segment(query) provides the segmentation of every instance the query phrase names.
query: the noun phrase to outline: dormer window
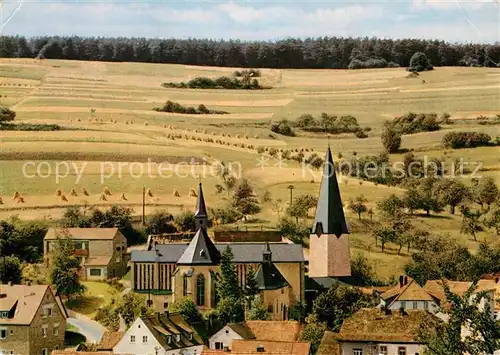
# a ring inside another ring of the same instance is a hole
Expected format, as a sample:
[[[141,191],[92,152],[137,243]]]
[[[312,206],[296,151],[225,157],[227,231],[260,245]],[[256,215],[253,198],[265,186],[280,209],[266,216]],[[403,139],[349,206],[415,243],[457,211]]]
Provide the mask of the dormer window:
[[[192,340],[193,338],[193,334],[190,332],[189,331],[188,335],[187,335],[189,340]]]
[[[8,318],[9,316],[9,312],[7,311],[2,311],[0,314],[1,318]]]
[[[172,336],[167,336],[166,339],[168,344],[170,344],[172,340],[171,337]]]
[[[201,257],[205,257],[206,255],[205,251],[203,249],[201,250],[200,251],[200,255]]]
[[[175,336],[175,340],[176,342],[180,342],[180,334],[176,334]]]

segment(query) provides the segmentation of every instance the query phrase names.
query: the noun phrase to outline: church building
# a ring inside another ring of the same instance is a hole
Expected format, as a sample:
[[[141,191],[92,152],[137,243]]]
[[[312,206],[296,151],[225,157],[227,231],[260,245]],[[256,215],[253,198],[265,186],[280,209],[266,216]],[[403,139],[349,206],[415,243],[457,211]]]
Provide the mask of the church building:
[[[201,182],[199,188],[195,213],[196,233],[189,244],[183,243],[149,243],[147,250],[133,250],[131,257],[131,270],[132,291],[146,295],[149,304],[159,311],[167,311],[169,305],[186,297],[191,298],[202,311],[215,308],[217,304],[216,282],[220,265],[221,253],[229,246],[232,251],[240,285],[245,288],[248,269],[253,268],[262,299],[273,320],[287,320],[290,306],[305,299],[306,284],[323,284],[338,277],[350,276],[350,262],[348,234],[331,153],[328,148],[314,225],[310,240],[309,266],[308,277],[305,273],[307,262],[301,245],[282,242],[278,243],[260,243],[250,242],[214,243],[208,235],[208,218]]]

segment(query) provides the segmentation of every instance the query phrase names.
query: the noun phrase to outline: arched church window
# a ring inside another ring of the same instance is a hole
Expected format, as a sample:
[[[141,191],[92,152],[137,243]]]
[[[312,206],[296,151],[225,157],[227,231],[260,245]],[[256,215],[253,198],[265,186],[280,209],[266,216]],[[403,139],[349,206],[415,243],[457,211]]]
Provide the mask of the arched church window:
[[[183,277],[183,295],[185,298],[188,294],[188,277],[189,276],[185,275]]]
[[[196,286],[197,291],[196,298],[196,302],[197,306],[204,306],[205,304],[205,280],[204,276],[201,274],[197,277]]]

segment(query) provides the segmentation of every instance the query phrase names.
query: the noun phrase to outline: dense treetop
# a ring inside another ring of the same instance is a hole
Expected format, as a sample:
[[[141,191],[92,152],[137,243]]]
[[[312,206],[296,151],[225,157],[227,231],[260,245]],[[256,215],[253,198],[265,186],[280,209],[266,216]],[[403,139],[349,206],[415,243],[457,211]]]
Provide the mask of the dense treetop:
[[[53,59],[171,63],[199,65],[245,67],[294,68],[352,68],[409,66],[411,57],[417,52],[423,52],[433,66],[493,66],[500,61],[500,44],[453,44],[438,40],[357,38],[322,37],[318,38],[296,39],[291,38],[272,42],[255,41],[251,42],[213,40],[205,39],[167,39],[121,38],[45,37],[27,38],[16,36],[2,36],[0,40],[0,57],[25,58],[35,57]]]

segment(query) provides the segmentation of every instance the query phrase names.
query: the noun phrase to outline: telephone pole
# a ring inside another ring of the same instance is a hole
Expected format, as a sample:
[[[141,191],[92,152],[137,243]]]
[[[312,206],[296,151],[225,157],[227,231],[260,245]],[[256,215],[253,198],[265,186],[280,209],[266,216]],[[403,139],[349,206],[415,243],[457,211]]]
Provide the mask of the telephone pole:
[[[142,224],[144,227],[145,223],[145,201],[146,191],[145,186],[143,186],[142,193]]]

